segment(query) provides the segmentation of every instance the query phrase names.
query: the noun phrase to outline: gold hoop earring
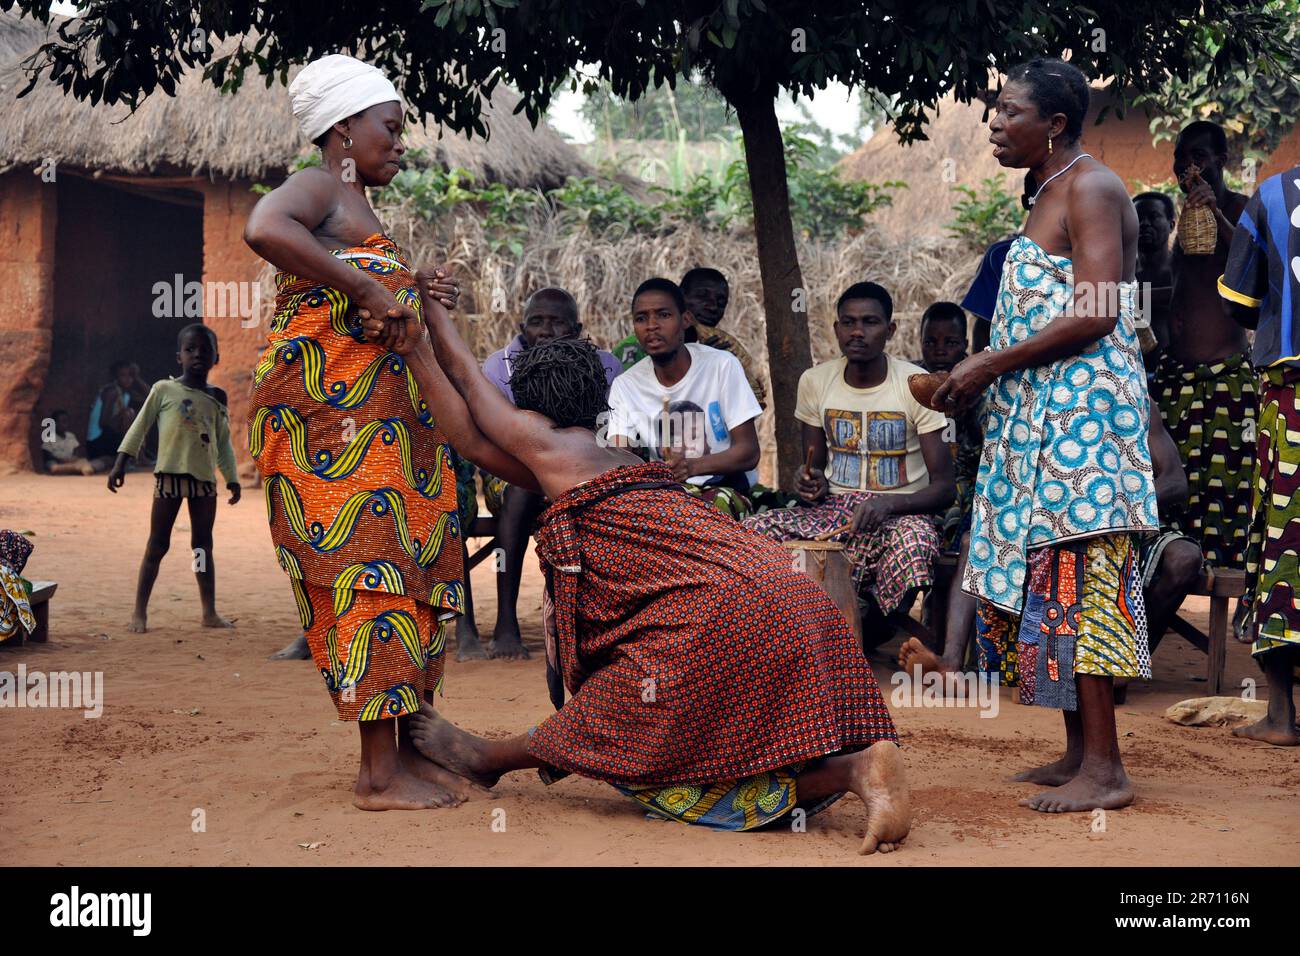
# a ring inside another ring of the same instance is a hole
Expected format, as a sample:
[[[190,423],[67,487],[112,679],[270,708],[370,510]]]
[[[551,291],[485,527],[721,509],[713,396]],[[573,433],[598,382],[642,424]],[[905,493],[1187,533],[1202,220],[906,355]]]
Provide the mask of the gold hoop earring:
[[[1049,157],[1053,151],[1053,138],[1049,133],[1048,142],[1048,147]]]
[[[345,137],[343,141],[343,147],[346,149],[351,149],[353,144],[351,137]],[[1050,151],[1050,137],[1049,139],[1049,153]]]

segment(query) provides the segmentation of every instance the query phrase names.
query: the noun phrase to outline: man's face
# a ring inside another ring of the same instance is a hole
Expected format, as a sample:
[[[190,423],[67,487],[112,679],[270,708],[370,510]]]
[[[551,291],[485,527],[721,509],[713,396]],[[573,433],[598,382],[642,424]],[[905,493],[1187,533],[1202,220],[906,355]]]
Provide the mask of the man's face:
[[[952,319],[928,320],[922,326],[922,356],[925,367],[931,371],[950,371],[967,355],[967,342],[960,324]]]
[[[130,388],[134,383],[135,379],[135,368],[131,365],[127,365],[118,369],[115,376],[115,380],[119,388],[126,390]]]
[[[682,347],[686,328],[692,324],[692,313],[679,311],[671,295],[660,290],[649,290],[636,297],[633,303],[633,329],[642,350],[652,357],[661,356],[670,356]]]
[[[839,306],[834,329],[842,354],[851,362],[864,362],[873,360],[882,354],[886,344],[893,335],[896,327],[890,319],[886,318],[883,304],[874,299],[848,299]]]
[[[1188,167],[1193,164],[1199,167],[1201,178],[1217,192],[1222,185],[1222,172],[1226,156],[1217,152],[1209,134],[1205,133],[1197,133],[1180,139],[1176,142],[1173,168],[1174,174],[1184,192],[1188,190],[1183,183],[1183,179]]]
[[[704,280],[695,283],[684,295],[687,309],[698,323],[710,327],[718,326],[724,315],[729,301],[729,286],[724,282]]]
[[[527,348],[531,348],[537,344],[554,340],[576,337],[579,325],[575,317],[571,315],[566,304],[556,299],[538,297],[531,302],[521,323],[521,331]]]
[[[1134,203],[1139,224],[1138,245],[1145,252],[1167,247],[1173,225],[1164,202],[1147,198]]]

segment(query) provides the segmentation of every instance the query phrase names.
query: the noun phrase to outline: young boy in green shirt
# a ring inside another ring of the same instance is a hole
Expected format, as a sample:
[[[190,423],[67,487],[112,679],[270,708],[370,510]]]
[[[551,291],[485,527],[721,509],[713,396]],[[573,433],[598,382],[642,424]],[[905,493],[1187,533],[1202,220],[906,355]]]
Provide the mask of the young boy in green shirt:
[[[202,324],[191,324],[179,332],[177,358],[182,370],[181,377],[156,382],[119,447],[116,461],[108,477],[108,489],[114,493],[124,482],[128,462],[137,455],[151,427],[157,422],[159,435],[150,533],[138,580],[134,612],[129,627],[132,632],[146,632],[148,602],[162,559],[170,547],[171,532],[183,499],[188,499],[194,564],[201,599],[204,627],[233,627],[215,610],[215,573],[212,554],[212,532],[216,511],[215,465],[220,470],[231,493],[229,504],[237,504],[241,493],[230,436],[226,392],[207,383],[208,372],[220,360],[214,331]]]

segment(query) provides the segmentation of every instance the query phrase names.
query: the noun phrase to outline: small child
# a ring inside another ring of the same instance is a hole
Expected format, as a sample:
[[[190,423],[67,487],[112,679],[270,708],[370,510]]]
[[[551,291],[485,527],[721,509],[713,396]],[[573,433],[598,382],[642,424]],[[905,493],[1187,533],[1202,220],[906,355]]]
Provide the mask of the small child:
[[[108,464],[104,459],[89,460],[77,452],[80,446],[79,438],[69,430],[69,416],[65,410],[60,409],[52,412],[49,418],[53,426],[52,436],[43,430],[42,453],[46,471],[51,474],[72,474],[91,475],[104,470]]]
[[[961,307],[951,302],[939,301],[931,304],[922,315],[920,332],[921,336],[922,359],[919,363],[927,372],[950,371],[962,360],[967,357],[968,342],[967,335],[967,316]]]
[[[108,489],[114,493],[123,484],[128,461],[136,456],[152,425],[157,422],[159,435],[150,535],[140,570],[130,631],[140,633],[147,631],[147,606],[161,560],[169,548],[172,528],[183,498],[188,499],[194,563],[203,611],[202,625],[210,627],[233,627],[233,623],[220,617],[215,608],[215,575],[212,551],[212,532],[216,511],[215,464],[225,478],[231,505],[238,503],[241,493],[229,431],[226,392],[207,383],[208,371],[219,362],[217,339],[210,327],[193,323],[179,332],[177,360],[182,370],[181,377],[156,382],[118,449],[117,459],[108,477]]]

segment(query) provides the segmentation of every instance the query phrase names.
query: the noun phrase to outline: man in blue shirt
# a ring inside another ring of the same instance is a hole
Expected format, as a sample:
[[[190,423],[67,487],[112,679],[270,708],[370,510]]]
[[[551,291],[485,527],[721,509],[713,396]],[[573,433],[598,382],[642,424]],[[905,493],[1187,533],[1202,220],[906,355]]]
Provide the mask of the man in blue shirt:
[[[1300,744],[1292,695],[1295,669],[1300,663],[1300,609],[1296,592],[1300,585],[1300,421],[1300,201],[1300,166],[1263,181],[1241,213],[1218,287],[1229,315],[1244,327],[1255,330],[1252,361],[1259,374],[1257,448],[1253,487],[1253,518],[1246,557],[1248,615],[1238,639],[1253,640],[1252,652],[1268,679],[1269,714],[1260,722],[1235,729],[1234,734],[1286,747]]]

